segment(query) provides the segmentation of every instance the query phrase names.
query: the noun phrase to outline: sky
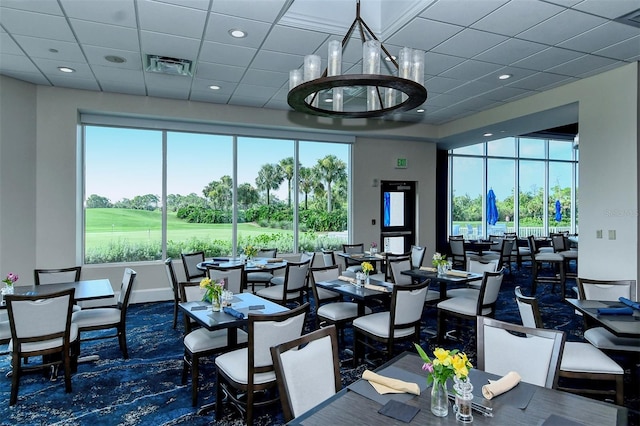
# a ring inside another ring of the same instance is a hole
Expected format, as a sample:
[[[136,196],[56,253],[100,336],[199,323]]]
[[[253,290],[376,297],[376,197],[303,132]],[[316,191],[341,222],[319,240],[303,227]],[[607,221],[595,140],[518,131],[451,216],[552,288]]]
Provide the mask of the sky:
[[[86,171],[85,172],[86,195],[95,194],[109,198],[113,202],[138,195],[153,194],[160,196],[162,192],[162,131],[86,126]],[[233,140],[232,136],[173,132],[168,132],[167,141],[167,193],[186,195],[193,192],[202,197],[202,190],[208,183],[225,175],[233,176]],[[294,142],[290,140],[238,137],[238,180],[240,184],[247,182],[255,187],[255,178],[261,166],[268,163],[275,163],[294,154]],[[348,165],[349,144],[330,144],[319,142],[300,142],[299,159],[302,166],[311,167],[320,159],[329,154],[335,155]],[[287,198],[286,180],[276,194],[280,200]]]

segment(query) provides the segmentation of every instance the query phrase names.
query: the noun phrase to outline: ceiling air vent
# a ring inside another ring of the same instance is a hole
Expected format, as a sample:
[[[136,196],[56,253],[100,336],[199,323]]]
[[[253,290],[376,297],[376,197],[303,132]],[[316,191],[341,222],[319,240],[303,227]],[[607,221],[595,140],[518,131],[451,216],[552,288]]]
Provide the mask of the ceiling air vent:
[[[167,57],[165,56],[151,55],[145,54],[145,70],[149,72],[153,72],[171,75],[188,76],[193,76],[193,62],[190,60]]]
[[[618,18],[614,19],[614,21],[624,24],[633,26],[639,28],[640,28],[640,9],[636,9],[638,10],[633,11]]]

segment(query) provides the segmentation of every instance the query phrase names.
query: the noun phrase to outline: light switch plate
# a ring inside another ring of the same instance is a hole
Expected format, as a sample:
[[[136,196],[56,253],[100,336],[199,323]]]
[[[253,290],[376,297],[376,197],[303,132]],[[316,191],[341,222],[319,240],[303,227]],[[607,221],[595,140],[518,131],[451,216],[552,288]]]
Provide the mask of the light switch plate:
[[[596,238],[598,239],[602,239],[603,237],[603,231],[601,230],[597,230],[596,233]]]
[[[614,230],[608,230],[608,236],[609,240],[615,240],[616,238],[616,231]]]

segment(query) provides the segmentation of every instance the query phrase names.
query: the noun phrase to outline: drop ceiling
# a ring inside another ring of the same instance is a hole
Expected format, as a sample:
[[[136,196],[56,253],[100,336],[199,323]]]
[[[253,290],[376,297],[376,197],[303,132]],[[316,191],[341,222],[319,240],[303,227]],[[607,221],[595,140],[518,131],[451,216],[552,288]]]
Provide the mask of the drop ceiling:
[[[40,85],[283,110],[291,110],[286,101],[289,70],[302,67],[304,55],[317,52],[326,66],[328,40],[342,39],[355,15],[356,0],[0,0],[0,74]],[[392,55],[404,46],[426,50],[425,82],[429,95],[422,113],[411,111],[395,115],[392,120],[441,124],[640,60],[640,27],[631,25],[640,17],[639,0],[361,0],[362,16]],[[185,59],[193,62],[193,76],[168,75],[145,71],[145,55]],[[359,73],[361,68],[359,39],[351,39],[344,52],[343,73]],[[239,28],[248,34],[243,38],[232,38],[228,31]],[[630,25],[615,19],[630,14]],[[76,72],[63,74],[58,67],[70,67]],[[512,76],[506,80],[496,78],[504,73]]]

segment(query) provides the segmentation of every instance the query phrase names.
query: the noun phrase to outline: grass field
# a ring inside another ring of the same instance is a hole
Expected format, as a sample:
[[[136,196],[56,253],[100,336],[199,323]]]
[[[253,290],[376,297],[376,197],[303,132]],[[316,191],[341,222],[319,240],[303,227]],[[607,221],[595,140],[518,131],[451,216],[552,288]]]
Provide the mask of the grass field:
[[[107,208],[86,209],[86,249],[97,248],[118,240],[126,240],[133,243],[154,241],[161,242],[161,228],[162,220],[160,211],[150,211]],[[232,224],[206,224],[188,223],[177,218],[175,213],[169,212],[167,219],[167,239],[173,241],[185,241],[195,238],[201,240],[231,240]],[[273,228],[260,227],[253,223],[240,223],[238,227],[238,239],[265,234],[275,234],[292,233],[292,231]]]

